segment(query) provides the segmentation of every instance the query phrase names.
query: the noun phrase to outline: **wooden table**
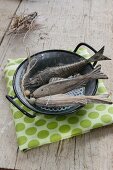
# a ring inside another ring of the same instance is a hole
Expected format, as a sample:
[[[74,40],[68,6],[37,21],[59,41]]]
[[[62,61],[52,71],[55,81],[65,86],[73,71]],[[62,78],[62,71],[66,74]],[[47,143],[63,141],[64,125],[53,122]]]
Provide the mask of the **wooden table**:
[[[67,0],[0,0],[0,67],[0,136],[0,168],[6,168],[26,170],[96,170],[113,170],[113,125],[91,131],[90,133],[52,144],[43,146],[25,153],[20,152],[17,147],[14,124],[13,124],[11,112],[9,106],[9,102],[5,99],[6,91],[3,70],[8,58],[27,57],[25,46],[29,47],[31,55],[42,50],[58,48],[63,49],[74,49],[79,42],[87,42],[97,49],[101,48],[104,44],[106,46],[105,53],[113,59],[113,1],[111,0]],[[41,31],[37,31],[27,37],[25,45],[23,45],[21,36],[15,37],[11,35],[7,37],[7,30],[11,24],[12,18],[16,13],[22,13],[25,11],[26,13],[36,11],[41,15],[41,21],[45,26]],[[109,62],[102,62],[102,70],[109,75],[106,85],[109,91],[113,92],[113,61]]]

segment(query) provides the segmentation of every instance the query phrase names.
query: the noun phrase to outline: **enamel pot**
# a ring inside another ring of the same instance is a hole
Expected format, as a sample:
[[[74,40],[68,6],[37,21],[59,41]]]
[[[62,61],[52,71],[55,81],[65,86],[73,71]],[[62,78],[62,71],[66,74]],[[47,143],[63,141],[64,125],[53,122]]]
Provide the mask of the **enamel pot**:
[[[55,115],[59,115],[70,114],[84,106],[82,105],[77,105],[66,107],[52,108],[45,106],[41,107],[41,106],[32,105],[27,101],[22,92],[21,87],[21,83],[22,79],[27,67],[28,63],[28,59],[25,59],[17,68],[13,77],[13,87],[15,94],[15,96],[12,96],[6,95],[6,97],[15,107],[19,109],[22,113],[31,118],[35,117],[37,114],[38,113],[48,114]],[[41,70],[42,70],[47,67],[53,67],[59,64],[59,63],[64,65],[65,64],[70,64],[76,62],[80,62],[78,61],[84,60],[84,58],[76,53],[76,52],[80,46],[84,46],[83,45],[87,47],[95,53],[97,52],[96,50],[89,45],[85,43],[81,43],[77,45],[73,52],[68,51],[64,50],[49,50],[40,52],[35,54],[31,56],[32,60],[34,58],[35,60],[38,59],[38,69]],[[85,95],[95,95],[98,85],[98,80],[90,80],[85,87]],[[96,62],[94,62],[93,65],[91,64],[90,63],[85,66],[80,73],[83,74],[85,74],[93,70],[95,65],[96,65]],[[34,111],[34,114],[29,113],[19,106],[14,100],[16,98],[18,98],[21,102],[24,105],[33,111]]]

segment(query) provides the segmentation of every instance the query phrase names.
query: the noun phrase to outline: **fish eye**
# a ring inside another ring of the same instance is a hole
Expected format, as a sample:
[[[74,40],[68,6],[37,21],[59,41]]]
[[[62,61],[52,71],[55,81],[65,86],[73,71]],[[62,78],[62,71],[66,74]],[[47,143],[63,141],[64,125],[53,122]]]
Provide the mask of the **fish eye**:
[[[43,91],[43,89],[40,90]]]

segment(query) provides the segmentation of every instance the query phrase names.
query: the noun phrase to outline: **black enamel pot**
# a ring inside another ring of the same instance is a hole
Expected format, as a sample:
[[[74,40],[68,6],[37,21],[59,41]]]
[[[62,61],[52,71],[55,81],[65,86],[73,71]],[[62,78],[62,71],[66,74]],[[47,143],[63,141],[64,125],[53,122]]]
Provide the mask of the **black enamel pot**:
[[[15,72],[13,79],[13,87],[15,94],[15,96],[14,97],[6,95],[6,98],[17,108],[24,114],[29,117],[33,118],[34,117],[39,113],[55,115],[57,114],[58,115],[70,114],[84,106],[82,105],[76,105],[69,107],[64,108],[64,107],[59,109],[53,108],[49,108],[49,109],[44,107],[32,105],[26,100],[22,92],[20,84],[21,84],[22,78],[26,70],[28,63],[28,59],[26,59],[19,65]],[[63,64],[67,64],[80,61],[80,60],[84,60],[84,58],[76,53],[76,52],[80,46],[84,45],[85,46],[92,50],[95,54],[97,51],[89,45],[85,43],[80,43],[80,45],[79,43],[73,52],[72,52],[64,50],[49,50],[40,52],[30,57],[37,59],[38,57],[38,64],[39,62],[38,68],[39,70],[43,69],[47,67],[55,66],[60,63]],[[90,80],[87,84],[85,88],[85,95],[95,95],[96,91],[97,91],[98,81],[99,80]],[[21,101],[21,103],[30,109],[35,112],[33,115],[27,112],[16,103],[13,99],[14,99],[17,98]],[[91,64],[87,64],[83,69],[81,72],[81,74],[85,74],[93,70],[95,65],[96,65],[96,61],[93,65]]]

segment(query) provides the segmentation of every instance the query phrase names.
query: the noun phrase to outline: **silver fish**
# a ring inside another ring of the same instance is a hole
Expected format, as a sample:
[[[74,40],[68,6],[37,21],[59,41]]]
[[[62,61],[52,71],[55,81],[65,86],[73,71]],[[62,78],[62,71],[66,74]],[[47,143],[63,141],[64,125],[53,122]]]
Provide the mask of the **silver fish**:
[[[104,47],[102,47],[99,51],[90,58],[88,60],[84,59],[82,61],[70,64],[65,65],[63,66],[51,67],[44,69],[46,70],[41,71],[37,74],[33,75],[35,76],[30,77],[29,73],[24,79],[23,83],[24,89],[29,89],[27,90],[34,88],[39,87],[50,82],[48,81],[53,77],[59,77],[66,78],[70,76],[80,72],[80,70],[89,63],[102,60],[109,60],[111,59],[103,55]],[[29,71],[32,71],[33,69],[33,68],[32,66],[32,70]]]
[[[69,106],[77,104],[82,104],[84,105],[90,103],[98,103],[109,104],[113,104],[113,102],[109,100],[108,99],[109,95],[108,94],[93,96],[71,96],[63,94],[57,94],[57,95],[42,97],[35,100],[35,104],[39,106],[40,104],[40,106],[45,105],[51,107],[56,107]]]
[[[108,77],[104,74],[100,72],[101,68],[101,65],[98,65],[94,70],[89,73],[88,73],[84,75],[78,75],[77,77],[70,79],[65,79],[57,81],[49,82],[51,83],[42,86],[37,89],[33,92],[33,97],[37,98],[47,96],[53,95],[57,94],[66,93],[76,88],[78,88],[86,84],[89,80],[94,79],[107,79]]]

